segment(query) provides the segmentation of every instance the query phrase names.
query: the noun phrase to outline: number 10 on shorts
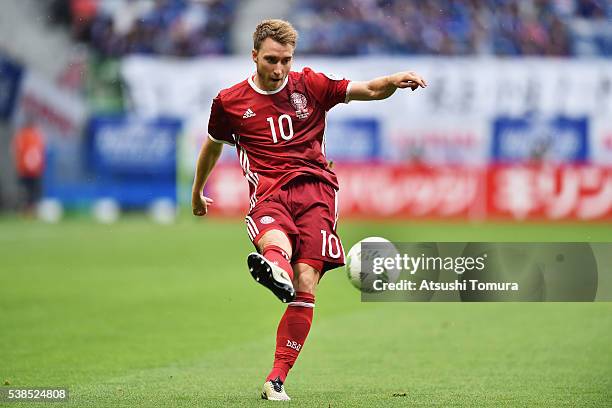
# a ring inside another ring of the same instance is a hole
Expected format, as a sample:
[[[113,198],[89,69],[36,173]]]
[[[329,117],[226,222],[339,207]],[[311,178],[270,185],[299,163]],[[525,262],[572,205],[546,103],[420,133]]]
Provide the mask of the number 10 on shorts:
[[[340,257],[341,253],[341,248],[339,240],[334,234],[328,233],[324,230],[321,230],[322,238],[322,256],[328,256],[336,259]]]

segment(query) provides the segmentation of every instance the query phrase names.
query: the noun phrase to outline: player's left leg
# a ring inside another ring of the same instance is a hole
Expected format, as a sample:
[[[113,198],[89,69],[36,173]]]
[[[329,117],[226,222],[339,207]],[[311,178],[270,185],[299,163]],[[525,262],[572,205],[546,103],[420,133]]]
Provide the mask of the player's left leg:
[[[298,263],[293,266],[294,274],[294,279],[293,283],[296,290],[296,296],[293,302],[289,303],[277,329],[276,349],[273,368],[267,377],[262,392],[262,398],[274,400],[290,400],[284,389],[284,383],[288,373],[297,359],[310,330],[312,322],[315,303],[315,291],[321,275],[320,270],[322,266],[316,265],[321,261],[307,261],[311,264],[303,263]]]

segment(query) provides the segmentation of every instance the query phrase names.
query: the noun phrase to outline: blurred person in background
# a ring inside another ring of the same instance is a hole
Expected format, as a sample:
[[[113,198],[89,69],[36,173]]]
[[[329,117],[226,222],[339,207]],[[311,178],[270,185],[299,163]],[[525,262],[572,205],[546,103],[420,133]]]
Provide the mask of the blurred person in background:
[[[27,215],[32,213],[42,194],[42,179],[45,167],[45,142],[41,131],[32,118],[28,118],[23,126],[15,134],[13,141],[13,146],[14,160],[21,190],[22,203],[21,208]]]

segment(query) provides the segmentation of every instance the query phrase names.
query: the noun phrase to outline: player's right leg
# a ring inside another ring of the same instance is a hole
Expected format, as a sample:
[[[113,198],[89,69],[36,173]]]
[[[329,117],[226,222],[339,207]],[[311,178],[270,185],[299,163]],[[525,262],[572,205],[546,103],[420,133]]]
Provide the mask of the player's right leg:
[[[261,399],[276,401],[287,401],[292,399],[287,395],[283,382],[278,377],[274,379],[269,380],[264,383],[261,395]]]
[[[295,300],[295,291],[292,284],[293,276],[293,271],[290,264],[298,231],[294,223],[290,212],[284,203],[287,192],[283,189],[272,196],[258,203],[245,218],[248,235],[258,252],[249,254],[247,261],[250,273],[256,281],[269,289],[282,301],[286,303]]]
[[[249,271],[255,280],[273,292],[281,301],[285,303],[293,301],[295,297],[295,291],[292,283],[293,279],[293,271],[290,263],[291,255],[291,244],[287,236],[283,231],[276,229],[272,229],[265,232],[255,243],[259,253],[252,253],[248,255],[247,260]]]

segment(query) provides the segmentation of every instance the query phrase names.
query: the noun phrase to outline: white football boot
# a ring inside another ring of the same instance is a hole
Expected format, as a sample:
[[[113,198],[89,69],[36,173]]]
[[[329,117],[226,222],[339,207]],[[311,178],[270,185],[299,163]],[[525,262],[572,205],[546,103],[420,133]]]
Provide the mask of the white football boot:
[[[264,383],[262,392],[261,397],[263,399],[277,401],[288,401],[292,399],[286,394],[283,383],[278,376],[275,380],[269,380]]]
[[[248,255],[247,262],[251,274],[255,280],[272,291],[282,302],[287,303],[295,300],[295,290],[291,281],[289,274],[279,266],[269,261],[264,257],[257,253],[252,253]]]

